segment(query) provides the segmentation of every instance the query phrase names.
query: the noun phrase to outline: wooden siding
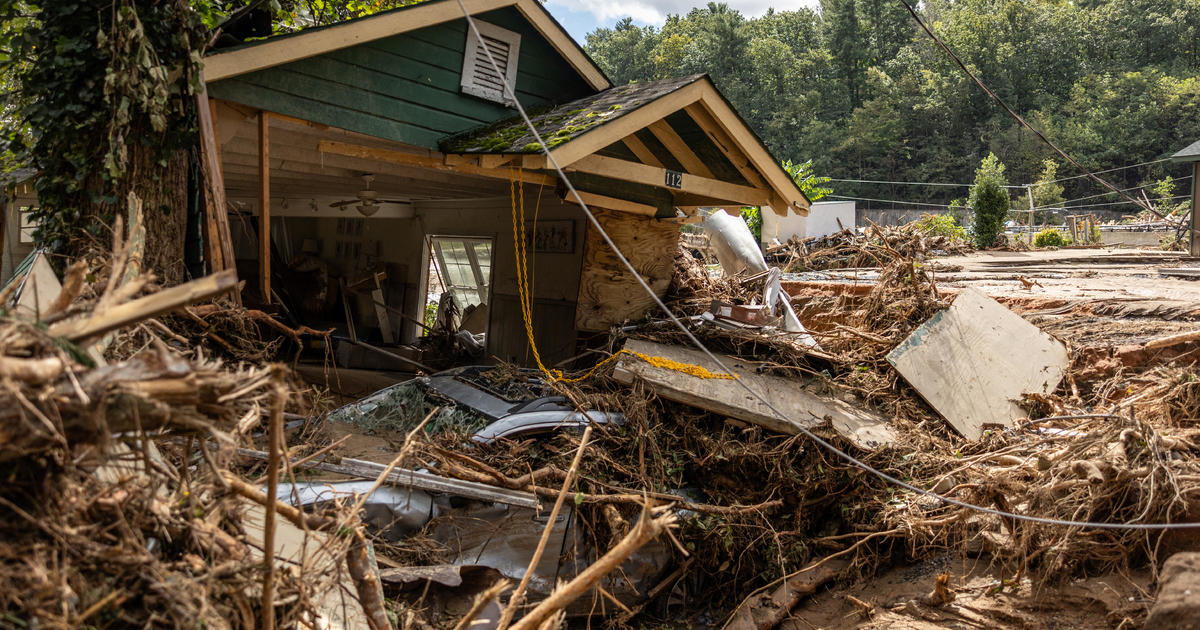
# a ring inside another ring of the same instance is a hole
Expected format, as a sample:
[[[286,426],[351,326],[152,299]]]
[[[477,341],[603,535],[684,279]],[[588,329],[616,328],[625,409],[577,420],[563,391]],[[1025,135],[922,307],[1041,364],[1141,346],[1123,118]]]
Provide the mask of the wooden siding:
[[[208,91],[213,97],[387,139],[437,149],[437,139],[514,115],[514,109],[461,94],[460,83],[467,29],[463,19],[212,83]],[[482,14],[477,18],[521,34],[516,91],[523,106],[530,107],[566,102],[593,92],[572,68],[516,10],[510,8]]]

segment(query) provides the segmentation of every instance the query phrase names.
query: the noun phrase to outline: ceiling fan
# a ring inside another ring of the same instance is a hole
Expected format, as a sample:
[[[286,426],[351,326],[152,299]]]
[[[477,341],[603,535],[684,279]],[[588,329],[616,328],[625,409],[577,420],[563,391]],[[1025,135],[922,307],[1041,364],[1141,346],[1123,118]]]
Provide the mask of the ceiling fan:
[[[409,200],[393,199],[382,199],[378,198],[379,192],[371,188],[375,175],[370,173],[365,173],[361,176],[365,184],[365,188],[357,192],[356,198],[344,200],[332,203],[329,207],[343,209],[347,206],[355,206],[358,212],[364,216],[369,217],[377,212],[381,204],[390,203],[406,204]]]

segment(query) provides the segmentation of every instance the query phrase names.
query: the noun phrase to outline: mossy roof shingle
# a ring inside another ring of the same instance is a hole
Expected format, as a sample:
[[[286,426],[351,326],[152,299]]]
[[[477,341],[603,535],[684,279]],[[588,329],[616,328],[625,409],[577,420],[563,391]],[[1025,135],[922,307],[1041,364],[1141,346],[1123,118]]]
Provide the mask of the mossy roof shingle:
[[[537,113],[531,113],[531,119],[538,132],[551,149],[671,93],[702,79],[706,75],[698,74],[685,77],[622,85]],[[443,153],[537,153],[543,149],[520,117],[515,117],[448,137],[439,143]]]

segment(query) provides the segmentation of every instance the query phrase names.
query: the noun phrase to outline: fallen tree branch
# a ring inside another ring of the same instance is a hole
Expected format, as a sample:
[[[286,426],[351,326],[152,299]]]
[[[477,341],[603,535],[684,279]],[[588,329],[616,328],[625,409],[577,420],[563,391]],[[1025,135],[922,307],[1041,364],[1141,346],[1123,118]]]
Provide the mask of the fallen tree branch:
[[[673,512],[665,512],[655,517],[652,511],[662,511],[666,508],[660,507],[653,510],[645,509],[630,532],[610,550],[566,584],[557,589],[517,623],[513,626],[513,630],[535,630],[553,615],[567,606],[599,583],[601,579],[616,569],[633,553],[669,529],[677,521]]]

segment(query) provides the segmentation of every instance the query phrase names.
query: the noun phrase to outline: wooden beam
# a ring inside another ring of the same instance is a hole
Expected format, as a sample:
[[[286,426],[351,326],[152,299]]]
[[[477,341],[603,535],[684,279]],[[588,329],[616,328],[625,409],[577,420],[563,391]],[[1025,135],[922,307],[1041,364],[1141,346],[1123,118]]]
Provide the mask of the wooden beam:
[[[633,134],[631,134],[622,140],[627,147],[633,152],[638,159],[644,163],[652,166],[663,167],[664,165],[645,144],[640,138]]]
[[[599,155],[591,155],[574,163],[567,169],[653,186],[664,187],[669,172],[667,169]],[[681,178],[681,192],[722,199],[732,203],[758,206],[769,205],[773,191],[754,188],[726,182],[715,179],[684,173]]]
[[[196,105],[201,143],[201,165],[206,185],[206,215],[205,226],[208,233],[206,237],[210,244],[208,251],[210,271],[220,271],[226,269],[234,269],[236,263],[228,221],[227,205],[223,175],[223,168],[214,116],[215,102],[210,100],[207,95],[207,85],[202,75],[200,79],[201,88],[196,97]],[[234,302],[241,305],[240,293],[234,292]]]
[[[591,209],[607,209],[654,217],[659,210],[654,206],[633,202],[588,192],[576,191],[580,198]],[[575,195],[569,191],[564,191],[563,201],[570,203],[578,204],[578,200]]]
[[[259,214],[258,229],[259,235],[259,283],[263,301],[267,304],[271,304],[271,246],[270,223],[270,184],[269,125],[270,113],[261,111],[258,118],[258,126]]]
[[[234,268],[210,275],[96,312],[86,319],[75,319],[62,321],[50,326],[48,333],[55,337],[63,337],[75,342],[98,337],[108,332],[202,300],[212,298],[236,288],[238,282]]]
[[[1192,191],[1193,201],[1192,199],[1190,253],[1192,257],[1200,256],[1200,161],[1196,161],[1193,165]]]
[[[613,86],[591,59],[584,53],[580,47],[549,14],[537,0],[519,0],[516,4],[516,8],[561,55],[566,58],[571,65],[594,90],[603,90]]]
[[[446,154],[443,159],[444,164],[451,166],[477,166],[490,169],[498,168],[523,157],[518,154]]]
[[[721,128],[709,112],[701,105],[696,102],[684,108],[687,113],[734,166],[750,185],[757,187],[766,187],[765,182],[756,170],[745,153],[738,149],[737,144]]]
[[[777,214],[784,215],[791,206],[799,215],[806,216],[811,203],[806,199],[788,174],[767,150],[726,101],[711,85],[705,82],[707,89],[698,103],[708,111],[714,121],[748,157],[762,176],[779,197],[779,201],[772,204],[772,208]]]
[[[677,133],[664,118],[650,124],[647,128],[667,149],[681,164],[687,172],[709,178],[713,177],[712,172]]]
[[[462,19],[464,15],[456,2],[436,2],[299,33],[290,37],[272,39],[235,50],[210,54],[204,58],[205,72],[210,81],[228,78],[349,47],[434,25]],[[475,14],[514,5],[518,0],[464,0],[469,12]]]
[[[626,137],[656,121],[699,100],[706,89],[711,89],[705,80],[699,79],[692,83],[603,124],[598,125],[552,150],[555,160],[563,167],[596,152],[613,143]]]
[[[318,152],[410,165],[435,170],[443,170],[508,180],[514,177],[514,173],[505,168],[487,168],[463,164],[453,165],[446,164],[442,156],[425,156],[387,149],[323,140],[318,145]],[[555,178],[545,174],[525,172],[522,175],[522,182],[529,183],[554,184]]]

